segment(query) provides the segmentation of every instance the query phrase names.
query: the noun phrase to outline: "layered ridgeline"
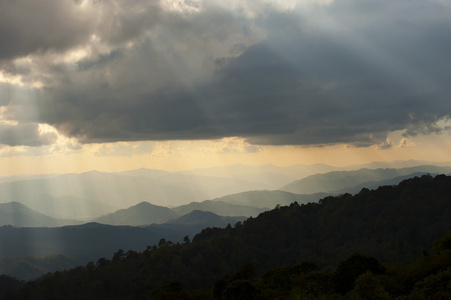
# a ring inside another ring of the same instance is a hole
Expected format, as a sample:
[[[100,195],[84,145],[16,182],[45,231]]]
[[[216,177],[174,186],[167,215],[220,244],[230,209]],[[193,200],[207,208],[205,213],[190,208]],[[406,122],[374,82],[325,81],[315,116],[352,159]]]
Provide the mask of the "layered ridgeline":
[[[0,177],[0,202],[19,202],[36,211],[55,218],[86,221],[144,202],[171,208],[195,202],[200,202],[249,191],[281,189],[285,191],[300,194],[358,192],[361,187],[376,187],[382,184],[394,184],[407,177],[411,177],[420,173],[445,174],[451,173],[451,168],[426,165],[397,169],[398,163],[392,163],[391,169],[372,169],[383,165],[369,165],[367,169],[352,171],[331,171],[339,168],[321,165],[284,167],[266,166],[234,166],[193,170],[179,173],[145,169],[114,173],[90,172],[79,174],[21,176],[15,177]],[[234,203],[228,201],[232,199],[223,199],[224,202],[260,208],[273,208],[273,205],[263,205],[257,201]],[[216,211],[211,211],[221,215],[227,215]],[[265,196],[257,196],[263,201]],[[270,195],[270,200],[277,195]]]
[[[10,202],[8,203],[0,203],[0,226],[9,225],[20,227],[53,227],[66,225],[73,224],[80,224],[80,221],[72,220],[67,220],[50,217],[41,213],[35,211],[20,203],[16,202]]]
[[[237,289],[247,287],[251,289],[249,282],[234,282],[233,278],[246,280],[249,269],[243,269],[237,276],[235,272],[249,262],[258,276],[273,268],[300,266],[296,272],[301,272],[304,261],[309,261],[324,269],[334,269],[337,264],[356,251],[371,256],[384,263],[404,263],[423,254],[428,257],[426,249],[431,247],[432,243],[451,228],[451,177],[441,175],[434,177],[426,175],[402,181],[399,185],[382,186],[375,190],[363,189],[355,195],[345,194],[327,197],[316,203],[302,204],[294,203],[288,206],[281,206],[226,228],[209,228],[196,235],[191,242],[187,240],[181,245],[164,240],[142,252],[117,250],[112,260],[100,259],[95,263],[69,271],[47,276],[26,286],[22,293],[29,299],[58,298],[72,298],[95,299],[113,297],[146,298],[155,287],[180,292],[179,284],[167,284],[168,280],[177,281],[186,289],[213,286],[225,294],[224,288],[216,281],[222,277],[226,284],[233,283]],[[351,265],[342,267],[343,272],[337,277],[342,279],[355,260],[366,265],[375,275],[384,272],[373,259],[357,256],[350,261]],[[406,283],[401,287],[391,286],[389,290],[409,294],[415,283],[423,278],[405,278],[393,281],[400,285]],[[445,273],[440,273],[447,284],[446,268],[451,267],[451,259],[439,262],[445,265]],[[327,286],[328,277],[319,273],[315,279]],[[369,272],[364,282],[376,282]],[[446,251],[449,242],[444,242],[439,251]],[[428,275],[433,276],[438,273],[431,268]],[[223,277],[227,273],[236,275],[229,277]],[[315,286],[321,292],[321,286]],[[297,285],[302,286],[302,280]]]
[[[334,171],[323,174],[316,174],[292,182],[280,188],[282,190],[294,193],[304,194],[323,193],[339,194],[340,193],[349,193],[353,194],[359,192],[363,187],[371,189],[376,188],[382,185],[389,185],[396,184],[405,179],[416,176],[420,176],[426,173],[435,174],[451,174],[451,167],[430,165],[421,165],[412,167],[400,168],[379,168],[375,169],[363,168],[357,170],[343,171]]]
[[[0,177],[0,202],[19,202],[38,212],[57,218],[91,220],[97,217],[144,202],[148,202],[160,206],[171,207],[183,205],[193,202],[197,202],[252,190],[275,189],[292,181],[310,175],[338,169],[334,167],[322,165],[282,167],[270,166],[248,166],[237,165],[226,167],[193,170],[184,172],[168,172],[160,170],[142,169],[113,173],[98,172],[94,171],[78,174],[28,175],[8,177]]]
[[[237,193],[250,190],[269,189],[268,185],[257,182],[226,178],[207,177],[198,175],[185,175],[153,170],[141,170],[140,172],[114,173],[91,172],[80,174],[68,174],[49,177],[0,183],[1,202],[19,202],[38,212],[54,217],[70,219],[88,219],[96,217],[143,202],[148,202],[162,206],[174,206],[186,204],[195,201],[201,201],[223,196],[232,193]]]
[[[0,227],[0,255],[0,274],[10,275],[23,280],[34,279],[48,272],[60,271],[82,265],[86,265],[89,261],[96,261],[101,257],[111,258],[117,249],[124,249],[138,251],[143,251],[148,247],[159,243],[163,240],[177,243],[190,238],[208,226],[219,226],[223,227],[247,219],[243,217],[225,217],[203,211],[194,211],[165,223],[139,227],[127,226],[114,226],[96,223],[91,223],[74,226],[30,228],[6,226]]]

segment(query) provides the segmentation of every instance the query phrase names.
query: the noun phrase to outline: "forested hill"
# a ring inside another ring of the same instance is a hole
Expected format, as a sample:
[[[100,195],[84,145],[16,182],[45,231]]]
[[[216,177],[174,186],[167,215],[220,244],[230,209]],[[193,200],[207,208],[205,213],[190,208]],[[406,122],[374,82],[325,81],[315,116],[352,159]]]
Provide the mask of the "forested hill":
[[[278,264],[287,265],[308,261],[315,263],[323,267],[330,267],[351,253],[356,251],[374,256],[384,262],[397,262],[415,257],[435,240],[451,229],[451,177],[443,175],[434,177],[427,175],[406,180],[395,186],[382,186],[375,190],[362,189],[357,195],[344,194],[334,197],[327,197],[316,203],[301,205],[293,204],[262,213],[256,218],[251,218],[232,229],[205,229],[194,238],[193,242],[221,245],[220,249],[227,249],[227,242],[234,244],[233,249],[223,250],[224,257],[230,255],[253,261],[263,269],[273,267]]]
[[[118,251],[111,261],[100,259],[97,263],[65,272],[47,276],[27,285],[25,295],[31,300],[36,294],[36,299],[49,298],[45,291],[52,291],[54,297],[71,298],[106,298],[113,295],[147,295],[151,289],[162,286],[167,280],[175,280],[188,289],[211,286],[226,273],[231,274],[247,263],[251,263],[259,274],[276,267],[289,267],[308,261],[329,271],[352,253],[358,252],[373,256],[382,262],[396,263],[419,257],[424,249],[431,247],[433,241],[444,235],[451,227],[451,177],[443,175],[434,177],[426,175],[402,181],[398,186],[384,186],[374,190],[363,189],[356,195],[345,194],[335,197],[324,198],[320,202],[300,205],[294,203],[288,206],[282,206],[226,228],[207,228],[193,238],[192,242],[186,240],[185,244],[174,244],[165,240],[141,253]]]

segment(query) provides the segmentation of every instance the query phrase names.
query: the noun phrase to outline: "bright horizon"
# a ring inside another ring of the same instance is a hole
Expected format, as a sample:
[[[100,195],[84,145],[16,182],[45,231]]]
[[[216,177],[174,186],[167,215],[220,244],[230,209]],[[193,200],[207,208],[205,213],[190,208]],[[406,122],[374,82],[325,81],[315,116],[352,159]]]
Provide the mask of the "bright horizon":
[[[93,171],[108,172],[118,172],[142,168],[163,170],[173,172],[212,167],[229,166],[238,164],[256,166],[270,164],[281,167],[286,167],[298,164],[306,165],[323,164],[338,167],[344,167],[367,164],[375,162],[387,162],[416,160],[434,163],[449,163],[447,149],[451,149],[450,144],[444,144],[440,147],[427,148],[421,144],[408,147],[399,146],[389,150],[376,147],[360,148],[355,148],[348,145],[338,145],[322,147],[266,146],[260,146],[259,152],[248,152],[237,150],[217,150],[218,146],[228,144],[223,140],[216,141],[175,141],[158,143],[155,152],[123,155],[105,155],[84,151],[80,153],[66,154],[51,154],[35,156],[26,156],[4,157],[0,158],[0,176],[78,173]],[[112,148],[119,147],[124,148],[124,142],[107,145]],[[108,147],[104,144],[86,145],[85,148],[98,147]],[[243,141],[232,144],[236,148],[243,149]],[[138,145],[147,144],[145,141],[131,144]],[[133,152],[133,146],[125,145]],[[207,148],[200,144],[210,144]]]

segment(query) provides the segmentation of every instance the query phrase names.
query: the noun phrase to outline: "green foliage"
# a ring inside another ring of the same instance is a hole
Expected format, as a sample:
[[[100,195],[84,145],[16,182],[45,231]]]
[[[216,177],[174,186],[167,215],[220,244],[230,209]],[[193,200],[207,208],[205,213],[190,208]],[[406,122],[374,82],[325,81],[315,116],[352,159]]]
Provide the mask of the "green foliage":
[[[250,280],[238,279],[228,283],[223,292],[221,299],[230,300],[242,300],[255,299],[260,292]]]
[[[335,276],[334,280],[335,284],[335,289],[340,293],[344,294],[353,288],[355,280],[362,274],[369,272],[373,274],[383,274],[386,270],[375,258],[359,254],[360,253],[354,253],[347,259],[339,263],[335,272]]]
[[[37,258],[29,256],[21,257],[6,257],[0,259],[0,274],[8,275],[23,280],[31,280],[49,272],[61,271],[61,270],[73,268],[77,266],[86,263],[86,261],[79,260],[67,257],[60,254],[58,255],[54,255]]]
[[[351,293],[356,299],[367,300],[378,300],[389,299],[389,295],[384,289],[379,280],[375,277],[371,271],[367,271],[359,276],[355,281],[354,287]]]
[[[437,252],[445,251],[447,250],[451,250],[451,230],[447,232],[447,234],[435,242],[434,242],[433,246],[433,250]]]
[[[426,299],[451,299],[451,267],[446,270],[447,271],[442,271],[432,275],[428,276],[415,284],[414,293],[422,296]]]
[[[239,295],[241,292],[248,296],[257,294],[257,290],[255,288],[252,284],[251,281],[256,275],[255,267],[250,263],[246,263],[235,273],[231,275],[227,274],[217,281],[214,286],[214,296],[219,299],[223,298],[228,299],[241,299]],[[241,298],[244,299],[252,299],[250,298]]]

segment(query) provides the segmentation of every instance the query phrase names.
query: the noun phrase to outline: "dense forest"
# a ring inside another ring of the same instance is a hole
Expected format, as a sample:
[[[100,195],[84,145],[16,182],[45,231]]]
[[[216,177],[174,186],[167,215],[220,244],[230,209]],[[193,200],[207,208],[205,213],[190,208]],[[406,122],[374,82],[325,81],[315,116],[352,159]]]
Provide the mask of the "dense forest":
[[[427,175],[402,181],[399,185],[382,186],[374,190],[363,189],[355,195],[345,194],[327,197],[316,203],[303,204],[293,203],[287,206],[279,206],[256,217],[222,228],[207,228],[191,239],[187,236],[182,244],[163,239],[156,245],[149,245],[144,252],[127,251],[120,249],[110,259],[102,258],[95,262],[66,271],[50,273],[34,281],[22,282],[6,276],[0,277],[0,291],[5,299],[225,299],[326,299],[330,298],[381,299],[397,298],[404,299],[451,299],[451,227],[451,177],[443,175],[434,176]]]

